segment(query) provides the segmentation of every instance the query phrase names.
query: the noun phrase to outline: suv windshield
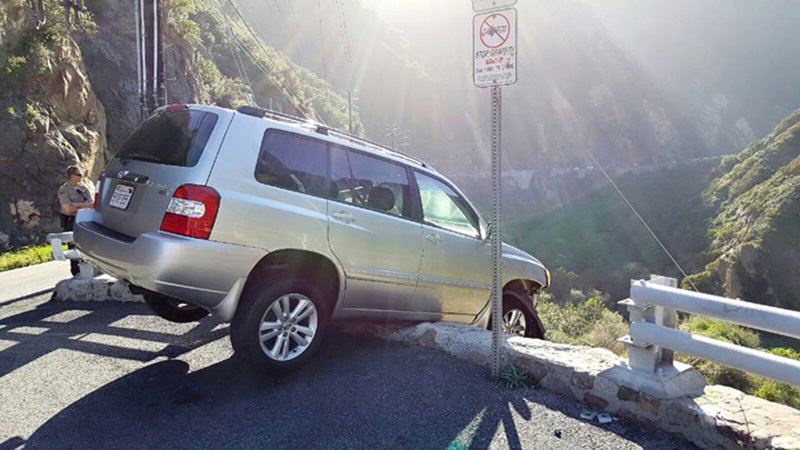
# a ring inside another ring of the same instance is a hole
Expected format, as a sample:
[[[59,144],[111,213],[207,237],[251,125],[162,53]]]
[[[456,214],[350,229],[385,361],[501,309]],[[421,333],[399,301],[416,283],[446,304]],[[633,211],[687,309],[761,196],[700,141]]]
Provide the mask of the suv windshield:
[[[194,166],[200,158],[217,121],[217,115],[209,112],[189,110],[167,111],[155,114],[139,127],[124,144],[116,156],[120,159],[145,161],[177,166]]]

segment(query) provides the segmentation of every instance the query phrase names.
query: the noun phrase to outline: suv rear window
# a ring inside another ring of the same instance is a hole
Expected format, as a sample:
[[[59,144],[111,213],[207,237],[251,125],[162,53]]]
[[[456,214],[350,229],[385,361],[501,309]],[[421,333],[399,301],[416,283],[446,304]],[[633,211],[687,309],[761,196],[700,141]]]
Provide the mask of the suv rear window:
[[[217,122],[218,118],[216,114],[209,112],[190,110],[166,111],[152,116],[139,127],[128,139],[116,155],[117,159],[137,160],[169,165],[190,167],[195,165],[200,157]]]

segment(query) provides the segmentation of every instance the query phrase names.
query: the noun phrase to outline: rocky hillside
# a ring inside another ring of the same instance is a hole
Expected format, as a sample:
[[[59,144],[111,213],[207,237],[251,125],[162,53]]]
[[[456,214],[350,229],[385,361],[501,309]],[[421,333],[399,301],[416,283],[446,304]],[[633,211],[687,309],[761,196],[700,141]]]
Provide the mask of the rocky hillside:
[[[106,113],[90,82],[79,45],[61,23],[55,23],[37,32],[33,27],[24,1],[9,0],[0,4],[0,249],[42,241],[44,232],[58,229],[56,190],[64,180],[64,170],[68,165],[77,164],[92,173],[97,173],[106,162]]]
[[[712,219],[710,231],[711,242],[708,253],[712,260],[705,271],[691,277],[702,289],[752,301],[800,310],[800,279],[796,276],[800,262],[800,109],[777,125],[769,135],[751,144],[735,157],[726,158],[718,169],[719,175],[704,194],[706,201],[716,209],[716,216]]]
[[[37,31],[26,0],[3,0],[0,4],[0,250],[42,242],[47,232],[58,231],[56,189],[64,180],[65,167],[78,163],[93,180],[140,120],[138,109],[134,16],[131,2],[123,0],[95,0],[86,3],[89,9],[83,30],[66,28],[63,10],[57,0],[47,0],[48,24]],[[218,2],[201,5],[194,0],[162,0],[167,23],[164,28],[167,99],[171,103],[201,103],[232,107],[251,102],[287,112],[310,117],[340,128],[347,127],[346,101],[327,83],[252,35],[233,11],[221,9]],[[361,132],[364,127],[355,115],[354,132]]]

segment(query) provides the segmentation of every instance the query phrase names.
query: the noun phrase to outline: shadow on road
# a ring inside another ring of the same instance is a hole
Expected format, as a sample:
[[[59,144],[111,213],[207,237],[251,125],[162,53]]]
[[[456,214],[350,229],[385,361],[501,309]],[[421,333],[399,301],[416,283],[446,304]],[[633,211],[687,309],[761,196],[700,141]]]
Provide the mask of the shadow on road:
[[[40,334],[27,336],[0,354],[0,377],[52,350],[61,348],[145,362],[166,355],[170,360],[153,363],[92,391],[54,415],[25,442],[18,436],[0,444],[12,448],[24,442],[25,448],[195,448],[199,447],[318,448],[485,448],[498,445],[511,448],[593,448],[599,443],[585,440],[587,435],[620,435],[651,449],[653,440],[632,424],[617,423],[601,428],[576,421],[581,406],[551,392],[527,389],[507,390],[490,381],[486,370],[429,350],[331,332],[313,360],[299,372],[279,378],[253,373],[234,357],[191,372],[192,358],[213,357],[211,347],[186,355],[190,351],[225,337],[227,330],[208,318],[181,335],[124,328],[114,325],[124,318],[148,313],[144,305],[58,303],[48,302],[35,309],[1,321],[0,340],[15,339],[13,329],[23,325],[44,329]],[[75,335],[100,334],[168,343],[165,349],[155,352],[75,340]],[[75,309],[84,314],[66,323],[55,323],[46,319],[70,314]],[[565,421],[576,429],[565,429],[563,439],[552,435],[555,428],[564,428]],[[155,318],[145,317],[151,323],[160,323]]]
[[[489,385],[482,370],[466,366],[471,373],[463,373],[462,363],[448,361],[440,355],[420,355],[415,349],[399,347],[388,352],[384,342],[333,334],[315,360],[298,373],[278,378],[255,374],[234,357],[190,374],[187,362],[171,360],[150,365],[101,388],[68,407],[41,427],[26,443],[27,448],[45,448],[57,443],[62,448],[157,447],[365,448],[460,448],[451,444],[478,417],[477,429],[469,431],[473,446],[488,448],[501,422],[511,448],[521,448],[510,409],[515,409],[523,418],[530,419],[532,413],[521,397],[507,390],[504,395],[484,391]],[[466,383],[459,383],[459,375],[465,375]]]
[[[227,335],[227,328],[214,329],[220,323],[209,317],[199,322],[182,335],[142,330],[115,325],[133,315],[151,315],[149,309],[141,304],[56,302],[48,301],[33,309],[0,320],[0,340],[8,343],[0,353],[0,377],[55,350],[66,349],[105,356],[146,362],[162,356],[173,358],[185,353],[196,347]],[[158,351],[150,351],[94,341],[80,340],[88,335],[128,338],[165,344],[164,348]],[[77,311],[82,314],[72,319],[59,317]]]

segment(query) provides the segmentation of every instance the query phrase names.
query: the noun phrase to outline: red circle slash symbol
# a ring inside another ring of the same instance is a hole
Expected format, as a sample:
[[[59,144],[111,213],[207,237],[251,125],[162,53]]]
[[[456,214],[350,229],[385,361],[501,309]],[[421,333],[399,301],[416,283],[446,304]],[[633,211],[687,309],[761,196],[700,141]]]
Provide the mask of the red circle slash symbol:
[[[502,46],[507,40],[510,34],[511,29],[510,22],[506,16],[502,14],[492,14],[483,21],[480,28],[480,38],[482,43],[488,48],[496,48]]]

